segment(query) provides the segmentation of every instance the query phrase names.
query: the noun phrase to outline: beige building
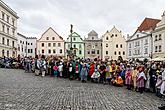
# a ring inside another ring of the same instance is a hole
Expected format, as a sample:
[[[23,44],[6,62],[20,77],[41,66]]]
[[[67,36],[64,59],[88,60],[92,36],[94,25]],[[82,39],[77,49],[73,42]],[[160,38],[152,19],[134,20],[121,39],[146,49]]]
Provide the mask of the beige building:
[[[93,30],[89,33],[88,32],[88,37],[84,39],[86,40],[84,40],[85,46],[85,58],[93,59],[98,58],[100,58],[101,60],[102,56],[102,40],[99,38],[97,33]]]
[[[153,41],[153,58],[160,57],[161,58],[165,58],[165,10],[162,16],[162,19],[157,25],[155,29],[152,33]]]
[[[124,35],[123,37],[121,31],[117,30],[115,26],[111,29],[112,30],[106,32],[102,37],[102,46],[103,50],[102,48],[103,54],[102,52],[103,56],[103,60],[108,59],[110,59],[117,60],[120,55],[123,59],[126,59],[126,41],[124,37]]]
[[[51,56],[49,55],[58,56],[62,56],[63,58],[64,54],[64,41],[62,37],[60,36],[50,27],[51,28],[49,28],[44,32],[39,40],[37,40],[37,53],[38,55],[42,55]]]
[[[17,44],[16,46],[17,38],[16,39],[17,32],[17,19],[20,17],[18,17],[16,12],[14,11],[2,1],[0,1],[0,57],[6,56],[7,57],[16,57],[17,53]]]

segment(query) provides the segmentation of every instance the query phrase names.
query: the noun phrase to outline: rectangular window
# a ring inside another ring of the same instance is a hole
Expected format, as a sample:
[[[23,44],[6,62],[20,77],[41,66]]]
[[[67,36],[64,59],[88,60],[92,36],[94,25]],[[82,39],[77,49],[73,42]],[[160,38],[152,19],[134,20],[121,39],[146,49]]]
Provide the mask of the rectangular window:
[[[51,47],[51,43],[48,43],[48,47]]]
[[[48,53],[51,54],[51,50],[49,48]]]
[[[58,47],[61,47],[61,43],[58,43]]]
[[[94,54],[95,54],[95,50],[92,50],[91,53]]]
[[[44,43],[42,43],[42,47],[44,47]]]
[[[60,49],[60,53],[62,53],[62,49]]]
[[[121,55],[121,54],[120,50],[118,54]]]
[[[13,40],[12,43],[12,47],[16,46],[15,45]]]
[[[2,25],[2,31],[5,32],[5,25]]]
[[[82,53],[82,51],[80,49],[79,52],[80,56]]]
[[[56,53],[56,51],[57,50],[53,49],[53,53]]]
[[[161,35],[160,33],[159,36],[159,40],[162,40]]]
[[[106,44],[106,47],[108,47],[108,44]]]
[[[99,46],[97,45],[99,44],[95,43],[95,47]]]
[[[56,43],[53,43],[53,47],[56,47]]]
[[[9,46],[9,39],[7,39],[7,46]]]
[[[15,21],[13,17],[12,20],[12,25],[14,26]]]
[[[9,34],[9,27],[7,27],[7,34]]]
[[[106,55],[108,55],[108,51],[106,51]]]
[[[129,43],[129,48],[131,48],[131,43]]]
[[[159,51],[158,50],[158,46],[155,46],[155,52]]]
[[[47,37],[46,40],[49,40],[49,37]]]
[[[115,50],[114,55],[116,55],[116,51]]]
[[[82,48],[81,44],[79,44],[79,48]]]
[[[116,48],[118,48],[118,44],[116,44]]]
[[[129,56],[131,56],[131,51],[129,51]]]
[[[148,48],[145,48],[145,54],[148,54]]]
[[[42,50],[42,53],[44,53],[44,50]]]
[[[156,34],[155,36],[155,41],[159,40],[158,39],[158,36]]]
[[[2,12],[2,20],[5,20],[5,14],[6,13]]]
[[[3,36],[2,40],[2,44],[5,44],[5,38]]]
[[[12,34],[15,35],[15,29],[13,27],[12,32]]]
[[[30,49],[28,49],[28,53],[30,53]]]
[[[55,37],[52,37],[52,40],[55,40]]]
[[[120,44],[120,48],[122,48],[122,44]]]
[[[145,39],[145,45],[149,44],[148,43],[148,39]]]
[[[76,45],[74,43],[74,48],[76,48]]]
[[[159,52],[163,51],[162,50],[161,46],[162,47],[163,46],[159,45]]]
[[[31,49],[31,53],[33,53],[33,49]]]
[[[97,54],[99,54],[99,50],[97,50]]]
[[[9,23],[9,16],[7,14],[7,23]]]
[[[123,55],[125,55],[125,51],[123,51]]]

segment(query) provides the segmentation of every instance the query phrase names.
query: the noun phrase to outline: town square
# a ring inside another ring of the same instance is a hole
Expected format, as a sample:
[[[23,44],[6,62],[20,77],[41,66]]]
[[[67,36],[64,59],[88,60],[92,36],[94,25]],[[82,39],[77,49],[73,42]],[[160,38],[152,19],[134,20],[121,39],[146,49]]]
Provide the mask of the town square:
[[[97,0],[55,0],[26,0],[28,1],[17,0],[13,1],[9,0],[0,0],[0,110],[165,110],[165,10],[163,4],[165,3],[163,0],[151,1],[133,0],[119,1],[107,0],[103,1]]]

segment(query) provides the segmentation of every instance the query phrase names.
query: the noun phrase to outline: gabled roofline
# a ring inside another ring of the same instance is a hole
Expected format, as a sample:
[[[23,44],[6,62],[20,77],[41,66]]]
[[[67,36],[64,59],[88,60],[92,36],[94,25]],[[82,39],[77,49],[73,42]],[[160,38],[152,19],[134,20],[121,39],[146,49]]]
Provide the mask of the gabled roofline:
[[[39,40],[38,38],[38,41],[41,40],[41,39],[46,32],[50,29],[51,29],[59,36],[62,41],[64,39],[51,27],[49,27],[41,36]]]

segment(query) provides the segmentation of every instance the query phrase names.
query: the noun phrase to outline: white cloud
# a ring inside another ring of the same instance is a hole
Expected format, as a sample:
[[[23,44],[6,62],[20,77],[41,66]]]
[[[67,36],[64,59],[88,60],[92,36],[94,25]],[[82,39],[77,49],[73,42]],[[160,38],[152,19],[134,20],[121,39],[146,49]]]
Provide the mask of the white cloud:
[[[90,30],[96,30],[100,36],[106,32],[106,31],[111,29],[115,25],[119,29],[125,34],[132,34],[140,24],[145,17],[161,18],[162,12],[163,14],[165,1],[163,0],[108,0],[4,0],[4,2],[8,4],[11,8],[17,12],[19,17],[18,24],[18,31],[23,34],[29,36],[35,36],[40,37],[43,32],[50,26],[54,28],[65,40],[69,33],[70,29],[70,24],[74,24],[74,31],[78,32],[82,37],[86,36]]]

